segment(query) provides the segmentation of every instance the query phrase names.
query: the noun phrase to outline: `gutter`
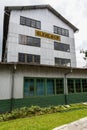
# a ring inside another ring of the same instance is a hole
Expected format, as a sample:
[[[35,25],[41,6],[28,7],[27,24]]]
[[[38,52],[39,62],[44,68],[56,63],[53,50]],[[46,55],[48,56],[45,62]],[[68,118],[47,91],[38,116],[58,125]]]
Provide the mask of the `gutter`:
[[[71,67],[70,72],[65,73],[64,76],[64,91],[65,101],[65,105],[67,105],[68,104],[67,99],[68,92],[67,81],[66,75],[67,77],[67,75],[72,73],[72,69]]]
[[[16,64],[13,64],[12,67],[12,79],[11,92],[11,100],[10,111],[12,111],[14,106],[14,79],[16,68]]]

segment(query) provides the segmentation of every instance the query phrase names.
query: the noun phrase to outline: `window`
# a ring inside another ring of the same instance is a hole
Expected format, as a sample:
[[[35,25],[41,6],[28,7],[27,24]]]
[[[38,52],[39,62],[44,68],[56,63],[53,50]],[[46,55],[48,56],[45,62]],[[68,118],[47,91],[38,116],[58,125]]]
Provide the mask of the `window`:
[[[82,79],[82,82],[83,92],[87,92],[87,79]]]
[[[28,54],[19,53],[18,56],[18,60],[19,62],[30,63],[35,63],[40,64],[40,55],[36,55]]]
[[[44,79],[37,79],[36,82],[36,95],[44,95]]]
[[[70,52],[70,45],[62,43],[54,42],[54,50],[65,51],[66,52]]]
[[[71,64],[71,60],[69,59],[59,58],[55,58],[55,65],[64,66],[70,66]]]
[[[75,82],[76,93],[77,92],[81,92],[81,84],[80,79],[76,79]]]
[[[29,96],[33,96],[34,94],[34,79],[25,79],[24,82],[24,95],[25,97]]]
[[[54,83],[54,79],[47,79],[47,95],[50,95],[55,94]]]
[[[65,36],[69,37],[69,30],[65,29],[60,27],[54,26],[54,33]]]
[[[20,17],[20,23],[21,25],[25,25],[26,24],[26,20],[25,17]]]
[[[41,77],[37,78],[30,78],[32,77],[28,78],[27,77],[25,78],[24,79],[24,97],[33,96],[40,96],[51,95],[64,94],[64,80],[61,78],[62,79],[58,78],[60,79],[52,78],[39,78]]]
[[[19,38],[19,43],[25,45],[33,46],[38,47],[40,47],[40,38],[37,38],[29,36],[21,35],[20,33]]]
[[[68,91],[70,93],[74,93],[74,92],[78,93],[83,92],[87,92],[87,79],[67,79]]]
[[[64,93],[63,86],[63,79],[56,79],[56,94],[63,94]]]
[[[40,29],[41,29],[41,22],[37,20],[32,19],[24,17],[21,16],[20,19],[20,24],[23,25],[35,28]]]
[[[25,54],[21,53],[19,53],[19,62],[25,62]]]
[[[68,79],[67,81],[68,89],[68,93],[74,93],[74,80],[72,79]]]

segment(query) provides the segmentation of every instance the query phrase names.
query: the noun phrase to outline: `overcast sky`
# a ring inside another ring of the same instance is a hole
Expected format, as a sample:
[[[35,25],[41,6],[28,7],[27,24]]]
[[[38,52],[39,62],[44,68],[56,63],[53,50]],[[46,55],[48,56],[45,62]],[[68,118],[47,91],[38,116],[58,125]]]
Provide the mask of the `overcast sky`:
[[[19,5],[28,5],[49,4],[62,15],[73,24],[78,28],[79,28],[79,32],[75,34],[75,43],[76,51],[77,63],[77,67],[81,67],[85,66],[85,61],[83,60],[84,54],[81,54],[80,51],[82,49],[87,50],[87,0],[42,0],[44,1],[40,0],[0,0],[0,41],[1,43],[2,30],[3,14],[3,10],[4,6],[9,6],[14,5],[12,6]]]

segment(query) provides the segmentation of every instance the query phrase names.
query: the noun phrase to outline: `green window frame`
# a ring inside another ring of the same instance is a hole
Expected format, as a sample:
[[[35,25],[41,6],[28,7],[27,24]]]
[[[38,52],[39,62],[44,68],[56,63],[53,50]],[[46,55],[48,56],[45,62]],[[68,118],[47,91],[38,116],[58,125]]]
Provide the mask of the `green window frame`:
[[[53,95],[64,94],[64,82],[63,78],[43,78],[39,77],[41,78],[37,77],[39,78],[35,77],[24,77],[24,97],[39,96],[44,96],[48,95],[46,96]]]
[[[74,78],[76,79],[72,78],[68,78],[67,81],[68,93],[78,93],[87,92],[87,79],[83,78]]]

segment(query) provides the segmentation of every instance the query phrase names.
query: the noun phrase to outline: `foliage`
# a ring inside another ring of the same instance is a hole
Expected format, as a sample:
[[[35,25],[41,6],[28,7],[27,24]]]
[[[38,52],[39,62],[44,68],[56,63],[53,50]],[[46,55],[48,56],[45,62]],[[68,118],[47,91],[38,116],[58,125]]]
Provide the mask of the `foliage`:
[[[25,107],[18,109],[16,109],[9,113],[1,114],[0,117],[0,122],[5,121],[6,121],[19,118],[29,117],[39,115],[49,114],[54,113],[60,112],[58,113],[62,112],[60,113],[65,112],[76,110],[83,109],[87,109],[87,104],[72,104],[70,105],[61,105],[57,106],[43,107],[44,108],[37,106]]]
[[[61,125],[66,124],[79,119],[87,116],[87,110],[85,105],[84,109],[74,110],[69,111],[65,112],[58,112],[50,114],[46,114],[38,116],[34,116],[27,118],[21,118],[13,120],[2,122],[0,122],[0,130],[52,130],[52,129]],[[75,108],[76,106],[77,105],[72,105],[68,108],[72,107]],[[51,108],[54,109],[54,107]],[[64,106],[67,107],[69,106]],[[80,107],[82,107],[81,105]]]

